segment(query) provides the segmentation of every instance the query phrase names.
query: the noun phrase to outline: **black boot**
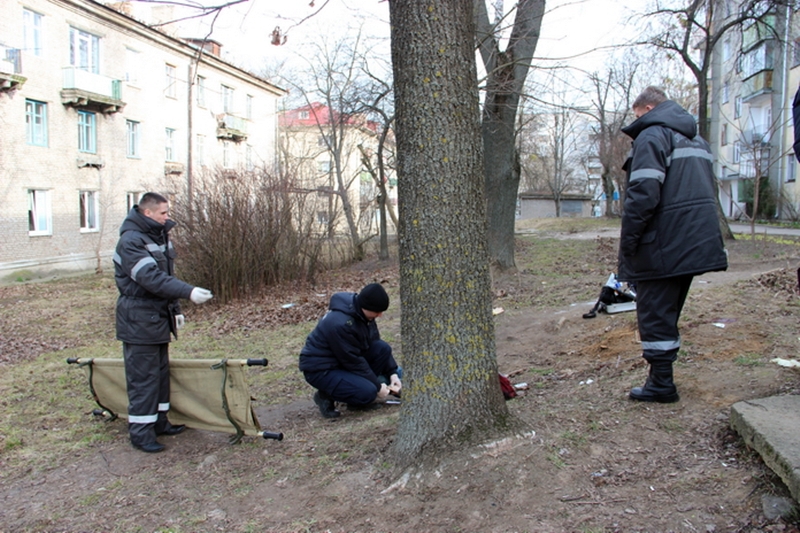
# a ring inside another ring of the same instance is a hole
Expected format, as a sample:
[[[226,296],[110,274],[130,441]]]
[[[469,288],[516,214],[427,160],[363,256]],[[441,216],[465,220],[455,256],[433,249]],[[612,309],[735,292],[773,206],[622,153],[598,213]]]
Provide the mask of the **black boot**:
[[[668,403],[673,403],[679,401],[679,397],[676,387],[673,382],[673,370],[671,362],[651,362],[649,375],[643,387],[636,387],[631,390],[629,394],[630,399],[647,402]]]
[[[336,418],[340,416],[340,412],[335,408],[334,401],[324,393],[318,390],[313,397],[314,401],[319,408],[321,415],[325,418]]]

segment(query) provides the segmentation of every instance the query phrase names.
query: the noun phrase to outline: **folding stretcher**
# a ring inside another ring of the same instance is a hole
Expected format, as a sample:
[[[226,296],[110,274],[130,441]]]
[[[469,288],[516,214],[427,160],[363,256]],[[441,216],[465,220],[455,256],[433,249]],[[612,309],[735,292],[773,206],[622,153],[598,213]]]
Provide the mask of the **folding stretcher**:
[[[244,435],[259,436],[268,439],[283,440],[283,433],[262,431],[253,409],[244,371],[244,366],[267,366],[267,359],[238,359],[204,360],[170,359],[170,422],[177,425],[182,424],[192,428],[223,432],[234,434],[228,439],[231,444],[238,443]],[[127,398],[124,360],[120,358],[69,358],[66,363],[79,365],[87,374],[90,390],[99,408],[94,410],[93,414],[114,420],[120,415],[127,417]]]

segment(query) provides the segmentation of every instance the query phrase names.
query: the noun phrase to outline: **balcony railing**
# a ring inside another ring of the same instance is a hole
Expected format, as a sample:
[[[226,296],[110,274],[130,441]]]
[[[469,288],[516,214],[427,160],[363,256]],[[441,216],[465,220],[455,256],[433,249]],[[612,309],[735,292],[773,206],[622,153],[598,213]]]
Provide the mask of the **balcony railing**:
[[[21,50],[7,47],[0,45],[0,91],[9,91],[20,87],[26,81],[25,77],[21,76],[22,71]]]
[[[742,101],[747,102],[760,95],[773,92],[773,70],[763,70],[748,78],[744,81],[741,91]]]
[[[126,105],[121,99],[121,81],[73,67],[64,67],[63,72],[63,84],[61,94],[63,104],[77,107],[96,108],[105,113],[114,113],[119,111]]]
[[[217,131],[217,137],[221,139],[228,139],[237,142],[246,140],[247,136],[247,122],[245,119],[226,113],[224,114],[217,115],[218,126]]]

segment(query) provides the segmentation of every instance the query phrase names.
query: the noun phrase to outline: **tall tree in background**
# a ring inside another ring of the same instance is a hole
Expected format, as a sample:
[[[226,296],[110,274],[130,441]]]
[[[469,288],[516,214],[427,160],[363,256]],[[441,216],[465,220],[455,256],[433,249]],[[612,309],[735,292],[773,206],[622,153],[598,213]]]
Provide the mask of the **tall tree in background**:
[[[609,217],[615,215],[613,198],[615,189],[623,198],[625,183],[625,174],[622,170],[622,164],[630,147],[630,139],[620,131],[632,118],[631,104],[636,95],[632,94],[633,90],[633,81],[638,65],[631,62],[624,62],[619,65],[608,67],[604,73],[594,72],[589,74],[589,81],[593,92],[591,107],[584,112],[595,120],[594,134],[599,160],[602,168],[601,173],[602,186],[606,198],[605,215]]]
[[[422,452],[434,453],[453,441],[461,443],[479,438],[508,423],[509,414],[498,383],[490,275],[487,249],[483,170],[483,151],[480,134],[478,93],[474,47],[473,5],[463,2],[420,0],[394,0],[390,1],[391,41],[395,88],[396,128],[398,156],[400,276],[401,281],[403,358],[407,386],[393,450],[399,465],[417,462]]]
[[[482,117],[482,134],[485,156],[485,183],[487,210],[489,253],[493,265],[502,270],[515,268],[514,227],[518,192],[520,180],[520,166],[515,135],[515,123],[521,94],[538,40],[545,7],[545,0],[520,0],[517,5],[513,28],[505,50],[500,50],[501,28],[504,20],[503,16],[496,17],[494,22],[490,22],[486,7],[486,0],[474,0],[477,45],[487,74],[485,96]],[[498,12],[502,13],[502,2],[495,2]]]

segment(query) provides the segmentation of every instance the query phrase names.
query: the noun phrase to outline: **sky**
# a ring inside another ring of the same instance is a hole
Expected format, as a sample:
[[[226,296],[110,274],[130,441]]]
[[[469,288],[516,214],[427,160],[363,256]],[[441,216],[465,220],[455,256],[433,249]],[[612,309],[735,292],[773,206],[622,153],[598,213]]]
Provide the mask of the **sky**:
[[[251,69],[265,61],[276,62],[304,52],[309,43],[325,35],[331,40],[348,33],[353,34],[361,27],[362,31],[388,40],[389,2],[384,0],[292,0],[281,2],[274,0],[250,0],[226,9],[214,22],[212,38],[224,44],[223,52],[231,61]],[[630,28],[624,26],[632,9],[643,9],[648,0],[630,0],[623,2],[616,0],[549,0],[536,55],[551,61],[581,54],[599,46],[620,43],[632,37]],[[570,58],[570,63],[583,68],[597,67],[598,54]],[[274,28],[279,28],[286,41],[282,46],[273,46],[270,42]],[[202,37],[208,30],[208,18],[203,27],[195,26],[190,32]],[[505,0],[506,9],[513,7],[514,1]]]

